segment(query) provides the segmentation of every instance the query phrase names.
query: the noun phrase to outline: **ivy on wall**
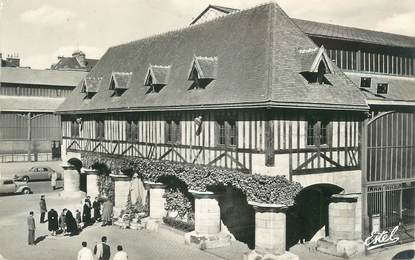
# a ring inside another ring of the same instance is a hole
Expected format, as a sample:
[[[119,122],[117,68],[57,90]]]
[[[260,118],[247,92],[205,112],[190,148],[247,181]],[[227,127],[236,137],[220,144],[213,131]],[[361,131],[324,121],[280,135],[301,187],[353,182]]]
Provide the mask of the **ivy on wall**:
[[[248,201],[253,201],[259,203],[266,203],[283,204],[289,206],[294,204],[294,199],[302,188],[300,184],[296,182],[290,181],[284,176],[269,176],[257,174],[246,174],[236,170],[222,168],[210,166],[188,164],[134,157],[104,155],[91,152],[85,152],[81,155],[83,167],[96,169],[97,165],[101,167],[104,165],[115,174],[131,173],[135,172],[139,174],[145,181],[158,182],[164,177],[169,176],[173,176],[184,182],[187,186],[189,190],[206,191],[218,186],[232,186],[242,191],[247,197]]]

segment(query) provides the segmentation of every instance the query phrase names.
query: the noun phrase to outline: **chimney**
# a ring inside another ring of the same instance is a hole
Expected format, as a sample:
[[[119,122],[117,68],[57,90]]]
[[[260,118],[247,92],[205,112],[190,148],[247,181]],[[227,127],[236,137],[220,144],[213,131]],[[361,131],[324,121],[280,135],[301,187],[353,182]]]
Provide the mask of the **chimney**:
[[[82,67],[86,67],[86,62],[85,55],[82,51],[78,50],[76,51],[72,54],[72,57],[75,57],[77,61],[80,65]]]
[[[8,55],[7,59],[6,60],[10,63],[17,67],[20,67],[20,59],[17,54],[12,54],[14,55]]]

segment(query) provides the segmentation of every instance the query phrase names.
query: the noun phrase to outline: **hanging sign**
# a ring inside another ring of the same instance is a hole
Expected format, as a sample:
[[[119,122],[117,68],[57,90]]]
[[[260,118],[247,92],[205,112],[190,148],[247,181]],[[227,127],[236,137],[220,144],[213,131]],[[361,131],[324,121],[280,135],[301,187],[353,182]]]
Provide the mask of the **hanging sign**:
[[[201,132],[202,128],[202,124],[203,116],[199,115],[201,116],[197,116],[194,120],[195,128],[195,132],[197,136],[199,136]]]

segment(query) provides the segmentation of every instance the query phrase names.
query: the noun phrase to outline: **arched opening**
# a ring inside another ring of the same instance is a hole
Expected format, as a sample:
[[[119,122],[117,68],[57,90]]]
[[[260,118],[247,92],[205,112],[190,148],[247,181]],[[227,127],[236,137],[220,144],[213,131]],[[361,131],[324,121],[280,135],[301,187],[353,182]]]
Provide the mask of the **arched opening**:
[[[251,249],[255,248],[255,209],[250,205],[248,203],[246,195],[239,189],[232,186],[217,185],[209,187],[209,190],[221,195],[219,196],[220,216],[221,214],[222,227],[227,229],[232,234],[236,240],[246,244]]]
[[[75,170],[78,171],[80,177],[79,182],[79,189],[84,192],[87,192],[87,177],[85,174],[81,174],[81,170],[82,166],[83,166],[82,161],[77,158],[72,158],[68,160],[68,164],[69,164],[75,167]]]
[[[344,190],[340,187],[332,184],[316,184],[304,188],[295,198],[295,205],[289,208],[287,212],[287,249],[299,242],[303,242],[311,240],[319,231],[324,232],[324,236],[328,236],[328,207],[330,202],[330,198],[333,194],[337,194]]]

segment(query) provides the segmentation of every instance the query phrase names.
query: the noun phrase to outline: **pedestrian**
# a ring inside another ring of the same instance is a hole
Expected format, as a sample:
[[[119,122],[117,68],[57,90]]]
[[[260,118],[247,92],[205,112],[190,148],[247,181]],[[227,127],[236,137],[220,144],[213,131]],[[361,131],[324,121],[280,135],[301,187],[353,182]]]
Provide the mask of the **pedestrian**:
[[[51,209],[48,213],[48,229],[51,233],[52,236],[54,236],[56,235],[56,231],[59,229],[58,218],[58,213],[53,209]]]
[[[41,195],[40,201],[39,203],[41,215],[40,216],[40,223],[44,223],[45,221],[44,222],[45,215],[47,211],[47,208],[45,199],[45,195]]]
[[[126,260],[128,259],[128,255],[127,254],[123,249],[122,245],[118,245],[117,247],[117,251],[118,251],[114,256],[113,260]]]
[[[92,205],[93,209],[94,219],[94,221],[101,221],[101,204],[99,200],[98,201],[98,197],[95,197],[95,199]]]
[[[110,258],[111,253],[110,252],[110,247],[107,243],[107,238],[108,237],[104,236],[101,238],[101,242],[100,244],[96,244],[94,248],[94,254],[98,260],[109,260]]]
[[[84,241],[82,243],[82,247],[79,251],[78,254],[78,260],[94,260],[93,257],[92,251],[88,248],[87,247],[87,243],[88,242]]]
[[[82,221],[84,224],[84,226],[87,226],[91,224],[91,203],[89,197],[89,195],[83,202]]]
[[[56,190],[57,180],[58,176],[57,172],[53,171],[51,175],[51,184],[53,191]]]
[[[28,233],[28,244],[31,245],[35,245],[35,220],[33,216],[34,215],[33,211],[30,211],[28,218],[27,216]]]
[[[79,210],[80,209],[76,209],[75,214],[75,219],[77,223],[78,229],[81,229],[82,228],[81,223],[82,222],[81,219],[81,214]]]
[[[66,227],[67,231],[70,235],[71,236],[75,235],[79,233],[78,227],[75,219],[73,216],[72,212],[69,210],[67,210],[65,214]]]
[[[104,202],[103,207],[102,219],[103,223],[102,226],[111,225],[112,223],[113,205],[112,201],[109,199],[108,199]]]
[[[59,219],[59,225],[62,232],[64,235],[66,232],[66,215],[65,217],[66,211],[68,209],[64,208],[61,213]]]

